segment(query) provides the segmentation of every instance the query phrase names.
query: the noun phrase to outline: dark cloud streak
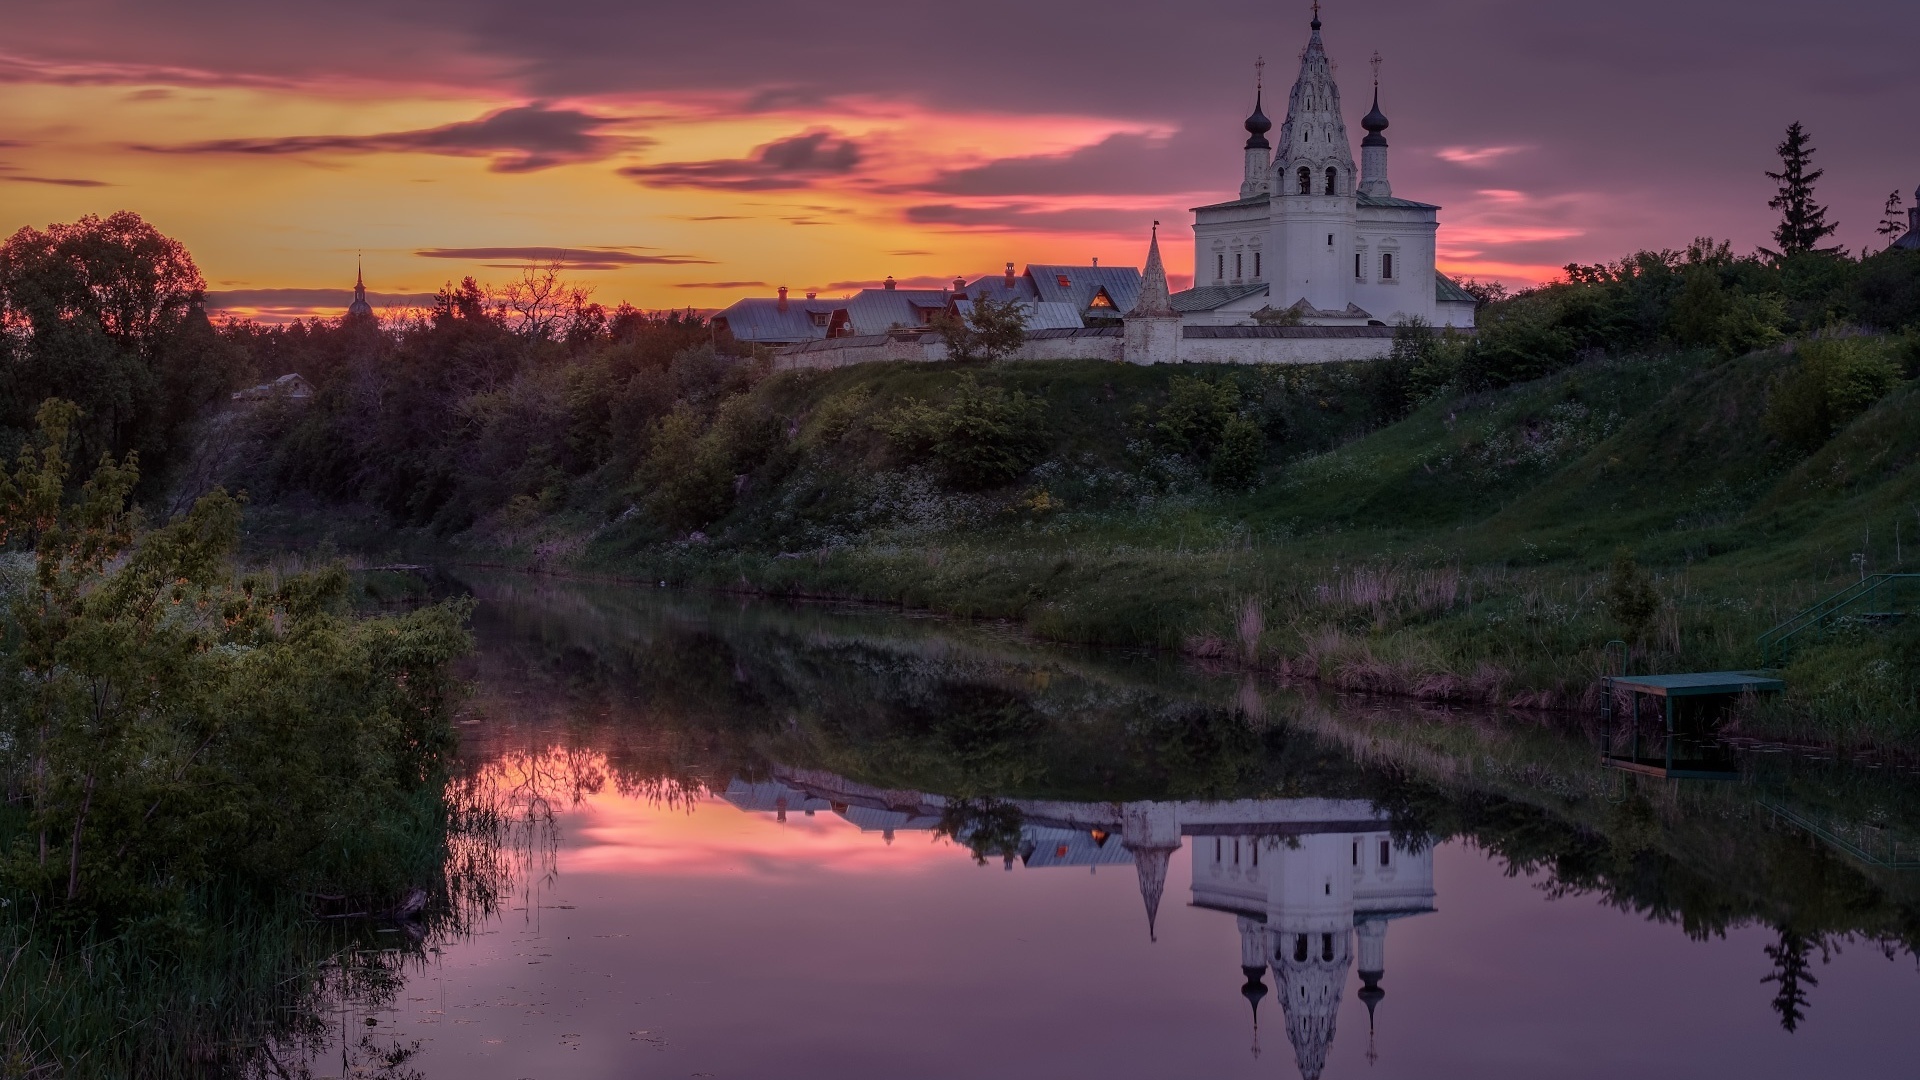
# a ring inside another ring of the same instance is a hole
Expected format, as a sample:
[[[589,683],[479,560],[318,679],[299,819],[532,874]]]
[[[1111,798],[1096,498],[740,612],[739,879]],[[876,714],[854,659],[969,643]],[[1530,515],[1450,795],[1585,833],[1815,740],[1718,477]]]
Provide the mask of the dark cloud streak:
[[[712,265],[712,260],[686,254],[648,254],[630,247],[589,246],[568,248],[541,246],[495,246],[421,249],[412,253],[417,257],[433,259],[479,261],[491,268],[514,269],[537,263],[556,263],[572,270],[608,270],[639,266],[666,265]]]
[[[479,118],[426,129],[361,135],[311,135],[245,139],[222,139],[175,145],[136,144],[133,149],[149,153],[276,156],[336,153],[416,153],[489,158],[491,172],[524,173],[564,165],[603,160],[644,142],[635,136],[613,133],[622,120],[573,109],[535,103],[498,110]]]
[[[855,141],[826,130],[815,130],[760,145],[746,158],[661,163],[620,168],[619,173],[650,186],[749,192],[806,189],[821,179],[845,176],[854,172],[866,157],[863,148]]]

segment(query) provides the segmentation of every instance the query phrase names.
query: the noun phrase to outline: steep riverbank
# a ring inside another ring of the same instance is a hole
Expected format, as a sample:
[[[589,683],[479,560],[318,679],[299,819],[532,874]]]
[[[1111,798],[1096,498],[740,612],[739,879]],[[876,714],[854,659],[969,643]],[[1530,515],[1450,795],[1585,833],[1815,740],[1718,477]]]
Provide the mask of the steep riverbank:
[[[1802,351],[1767,351],[1724,363],[1696,353],[1601,359],[1500,391],[1443,395],[1394,420],[1382,414],[1380,372],[1366,367],[1162,370],[1079,362],[988,367],[882,365],[764,379],[687,437],[679,479],[647,489],[600,479],[609,513],[513,505],[449,536],[389,534],[376,518],[341,531],[338,517],[255,510],[261,535],[335,533],[355,547],[418,543],[458,559],[773,595],[859,599],[968,617],[1016,620],[1044,639],[1168,649],[1316,679],[1328,686],[1454,702],[1592,709],[1611,639],[1630,641],[1634,671],[1745,668],[1762,662],[1755,637],[1805,606],[1870,573],[1904,569],[1920,518],[1920,429],[1910,380],[1808,432],[1790,427],[1791,390],[1813,363]],[[1850,746],[1912,746],[1916,652],[1908,635],[1855,626],[1797,651],[1788,667],[1789,699],[1745,718],[1750,730]],[[708,467],[750,434],[760,446],[745,473]]]

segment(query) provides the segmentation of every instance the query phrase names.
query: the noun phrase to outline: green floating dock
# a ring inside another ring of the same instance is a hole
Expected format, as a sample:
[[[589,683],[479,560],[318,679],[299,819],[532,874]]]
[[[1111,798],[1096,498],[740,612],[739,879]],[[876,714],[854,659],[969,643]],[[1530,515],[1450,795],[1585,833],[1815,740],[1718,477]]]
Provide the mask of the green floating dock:
[[[1633,693],[1668,698],[1781,692],[1784,688],[1784,681],[1747,670],[1640,676],[1615,676],[1610,679],[1610,686]]]
[[[1707,717],[1741,695],[1782,692],[1783,680],[1751,671],[1720,671],[1646,676],[1613,676],[1605,679],[1608,725],[1602,741],[1602,762],[1610,767],[1666,778],[1725,779],[1738,774],[1732,754],[1710,737]],[[1644,696],[1662,700],[1665,737],[1653,737],[1644,753],[1639,729],[1640,703]],[[1631,731],[1623,746],[1614,745],[1615,700],[1623,691],[1629,700],[1628,725]],[[1690,701],[1689,712],[1694,718],[1687,732],[1680,731],[1680,703]]]

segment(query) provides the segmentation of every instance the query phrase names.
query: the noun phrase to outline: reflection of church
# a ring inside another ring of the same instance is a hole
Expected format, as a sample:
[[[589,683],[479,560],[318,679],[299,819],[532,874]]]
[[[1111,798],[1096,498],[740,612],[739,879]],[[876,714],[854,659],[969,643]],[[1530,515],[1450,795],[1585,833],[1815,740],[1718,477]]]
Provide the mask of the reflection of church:
[[[1414,851],[1392,838],[1385,815],[1365,800],[1288,799],[1208,802],[1076,803],[1013,800],[1023,819],[1018,850],[1005,853],[1009,870],[1016,855],[1029,868],[1133,863],[1152,935],[1172,853],[1191,840],[1191,906],[1235,915],[1241,942],[1241,992],[1255,1009],[1256,1040],[1259,1007],[1269,992],[1276,996],[1303,1080],[1317,1080],[1323,1070],[1349,972],[1357,968],[1370,1019],[1383,996],[1385,938],[1389,921],[1435,910],[1431,849]],[[734,780],[722,797],[743,811],[812,814],[824,809],[890,841],[897,830],[933,830],[947,805],[939,796],[866,787],[830,774],[797,770],[757,783]]]

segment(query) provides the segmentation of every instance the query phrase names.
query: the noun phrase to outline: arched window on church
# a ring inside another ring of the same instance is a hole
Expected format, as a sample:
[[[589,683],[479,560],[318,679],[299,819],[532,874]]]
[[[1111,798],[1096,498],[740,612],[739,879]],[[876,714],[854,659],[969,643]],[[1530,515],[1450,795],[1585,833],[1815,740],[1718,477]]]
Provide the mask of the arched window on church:
[[[1297,174],[1299,195],[1308,195],[1312,194],[1312,173],[1310,168],[1302,165],[1298,170]]]
[[[1384,253],[1382,256],[1382,272],[1381,276],[1383,280],[1390,280],[1394,278],[1394,257],[1392,253]]]
[[[1330,167],[1326,170],[1325,177],[1325,194],[1329,195],[1333,195],[1337,194],[1337,168]]]
[[[1330,962],[1334,959],[1333,935],[1329,933],[1322,933],[1322,958],[1323,962]]]
[[[1305,963],[1308,958],[1308,942],[1305,934],[1300,934],[1295,937],[1294,960],[1298,963]]]

